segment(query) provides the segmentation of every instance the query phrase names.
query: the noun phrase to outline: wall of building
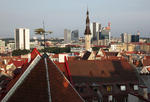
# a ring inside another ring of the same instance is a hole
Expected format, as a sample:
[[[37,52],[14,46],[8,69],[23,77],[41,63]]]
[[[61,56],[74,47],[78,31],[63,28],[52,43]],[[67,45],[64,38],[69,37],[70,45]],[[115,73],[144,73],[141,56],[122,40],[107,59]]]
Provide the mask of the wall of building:
[[[20,29],[15,29],[15,49],[25,49],[29,50],[30,48],[30,33],[29,29],[23,28],[18,28]]]
[[[67,29],[65,29],[64,32],[64,42],[65,44],[70,43],[71,43],[71,31]]]

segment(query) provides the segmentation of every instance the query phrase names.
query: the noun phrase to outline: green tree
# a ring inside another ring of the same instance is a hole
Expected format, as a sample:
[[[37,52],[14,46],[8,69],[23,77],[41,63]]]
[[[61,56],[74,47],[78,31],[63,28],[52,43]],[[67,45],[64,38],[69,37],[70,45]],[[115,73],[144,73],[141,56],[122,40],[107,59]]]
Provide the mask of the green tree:
[[[93,47],[93,49],[92,47],[93,51],[99,51],[100,47]]]
[[[18,49],[19,50],[15,50],[12,52],[12,56],[17,56],[24,55],[30,53],[30,50],[25,50],[27,49],[22,50]]]
[[[49,48],[45,48],[45,52],[52,53],[56,53],[57,54],[67,52],[65,53],[70,53],[71,49],[70,51],[70,47],[61,48],[57,47],[47,47]],[[41,50],[40,51],[40,52],[44,52],[44,49],[43,49]]]

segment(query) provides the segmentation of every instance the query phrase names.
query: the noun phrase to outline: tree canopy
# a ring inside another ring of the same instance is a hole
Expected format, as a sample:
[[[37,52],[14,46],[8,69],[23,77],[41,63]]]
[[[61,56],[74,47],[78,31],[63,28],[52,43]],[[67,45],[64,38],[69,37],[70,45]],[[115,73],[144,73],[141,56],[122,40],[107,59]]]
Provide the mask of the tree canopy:
[[[17,56],[24,55],[30,53],[30,50],[25,50],[27,49],[22,50],[18,49],[19,50],[15,50],[12,52],[12,56]]]
[[[70,47],[58,48],[60,47],[47,47],[49,48],[45,48],[45,52],[52,53],[57,53],[55,54],[61,53],[65,53],[63,52],[70,53],[71,49],[70,51]],[[44,49],[43,49],[39,52],[44,52]]]

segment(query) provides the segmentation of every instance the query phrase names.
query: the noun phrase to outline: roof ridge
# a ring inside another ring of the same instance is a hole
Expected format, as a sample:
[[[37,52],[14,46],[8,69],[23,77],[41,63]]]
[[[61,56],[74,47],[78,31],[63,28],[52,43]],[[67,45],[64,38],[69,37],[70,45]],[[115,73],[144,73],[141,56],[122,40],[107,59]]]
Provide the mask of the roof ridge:
[[[44,58],[45,63],[46,67],[45,65],[46,71],[46,77],[48,88],[48,94],[49,102],[52,102],[51,95],[50,86],[50,82],[48,69],[47,60],[48,59]]]

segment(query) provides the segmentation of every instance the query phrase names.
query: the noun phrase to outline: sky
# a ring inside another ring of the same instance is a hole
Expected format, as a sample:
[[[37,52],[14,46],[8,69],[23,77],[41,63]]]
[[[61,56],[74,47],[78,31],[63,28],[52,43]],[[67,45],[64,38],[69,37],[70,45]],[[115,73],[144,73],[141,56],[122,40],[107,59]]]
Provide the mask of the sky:
[[[89,11],[90,22],[96,22],[101,23],[103,27],[107,26],[107,22],[111,22],[111,32],[112,36],[119,36],[123,32],[134,34],[138,31],[142,32],[141,33],[141,36],[149,36],[150,34],[150,0],[0,0],[0,38],[13,37],[14,37],[14,30],[17,28],[29,28],[31,37],[36,36],[33,31],[37,28],[41,28],[43,20],[44,20],[45,24],[45,29],[53,31],[53,33],[49,36],[47,37],[63,37],[64,35],[64,29],[66,28],[71,30],[75,30],[78,29],[79,31],[80,36],[84,36],[85,24],[87,6]]]

